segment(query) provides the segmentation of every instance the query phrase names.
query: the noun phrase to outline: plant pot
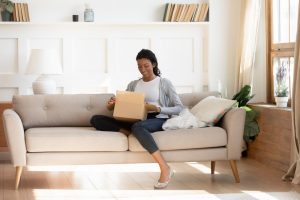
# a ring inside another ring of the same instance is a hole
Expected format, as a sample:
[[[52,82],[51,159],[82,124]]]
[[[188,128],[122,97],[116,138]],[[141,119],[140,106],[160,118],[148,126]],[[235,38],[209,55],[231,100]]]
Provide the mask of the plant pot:
[[[6,10],[5,10],[1,12],[2,21],[11,21],[12,18],[12,14]]]
[[[275,97],[276,106],[279,107],[287,107],[288,99],[288,97]]]

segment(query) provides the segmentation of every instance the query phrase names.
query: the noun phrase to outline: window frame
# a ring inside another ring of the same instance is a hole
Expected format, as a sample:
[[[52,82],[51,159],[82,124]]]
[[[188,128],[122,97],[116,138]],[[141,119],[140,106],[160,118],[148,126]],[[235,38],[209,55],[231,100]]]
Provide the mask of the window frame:
[[[273,43],[273,29],[272,8],[272,1],[274,0],[266,0],[265,10],[266,16],[265,15],[266,31],[266,56],[267,78],[266,76],[267,84],[267,103],[275,103],[274,90],[274,86],[273,67],[273,58],[278,57],[294,57],[295,43],[296,42],[286,43]],[[289,97],[289,101],[288,105],[290,106],[290,98],[292,97]]]

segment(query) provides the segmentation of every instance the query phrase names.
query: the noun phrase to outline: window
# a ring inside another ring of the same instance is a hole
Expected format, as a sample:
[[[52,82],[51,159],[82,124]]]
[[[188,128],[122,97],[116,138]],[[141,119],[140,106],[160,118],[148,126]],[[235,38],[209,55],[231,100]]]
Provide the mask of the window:
[[[298,8],[299,0],[267,0],[266,10],[267,14],[267,48],[268,86],[268,103],[274,103],[274,97],[279,84],[278,77],[278,71],[283,68],[286,75],[283,81],[279,83],[286,85],[289,97],[291,97],[293,78],[294,64],[294,49],[296,38],[297,24],[298,12]]]

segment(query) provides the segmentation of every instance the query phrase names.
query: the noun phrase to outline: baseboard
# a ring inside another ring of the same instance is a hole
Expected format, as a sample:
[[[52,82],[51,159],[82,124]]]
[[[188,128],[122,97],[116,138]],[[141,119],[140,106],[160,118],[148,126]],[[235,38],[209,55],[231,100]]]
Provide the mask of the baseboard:
[[[0,161],[10,161],[11,160],[10,155],[10,153],[8,152],[0,152]]]

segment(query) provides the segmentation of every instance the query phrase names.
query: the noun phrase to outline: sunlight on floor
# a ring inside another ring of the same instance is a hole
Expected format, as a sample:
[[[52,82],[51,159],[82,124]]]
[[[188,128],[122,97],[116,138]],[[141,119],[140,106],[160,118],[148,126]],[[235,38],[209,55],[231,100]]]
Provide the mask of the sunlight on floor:
[[[294,200],[299,199],[299,194],[295,192],[273,192],[249,191],[243,191],[235,193],[211,194],[204,190],[121,190],[86,190],[46,189],[33,189],[32,194],[35,200],[47,200],[51,199],[60,200],[60,199],[67,200],[106,199],[123,199],[121,200],[130,199],[151,200],[166,199],[170,199],[174,200],[178,199],[182,199],[221,200],[237,199],[246,200],[284,200],[282,199]]]
[[[198,199],[217,200],[221,200],[216,195],[210,194],[203,190],[68,190],[46,189],[34,189],[32,192],[34,196],[35,200],[58,199],[82,200],[85,199],[140,199],[144,200],[162,199]]]
[[[92,165],[73,165],[53,166],[28,166],[27,169],[29,171],[47,171],[51,172],[62,171],[85,171],[92,172],[90,171],[109,172],[158,172],[160,171],[158,165],[155,163],[144,163],[142,164],[112,164]]]
[[[90,165],[72,165],[50,166],[27,166],[27,170],[30,171],[46,171],[50,172],[69,171],[85,171],[92,172],[90,171],[97,172],[95,171],[102,172],[158,172],[160,171],[158,165],[155,163],[136,163],[134,164],[112,164]],[[204,165],[197,162],[186,162],[187,165],[196,169],[205,174],[210,174],[212,170],[208,167]],[[215,174],[219,174],[219,172],[215,171]]]
[[[253,197],[258,200],[281,200],[279,199],[274,197],[269,194],[265,193],[266,192],[256,191],[241,191]]]
[[[211,172],[211,168],[208,167],[204,165],[197,162],[188,162],[185,164],[187,164],[192,167],[200,171],[205,174],[210,174]],[[220,173],[215,170],[215,174],[219,174]]]

